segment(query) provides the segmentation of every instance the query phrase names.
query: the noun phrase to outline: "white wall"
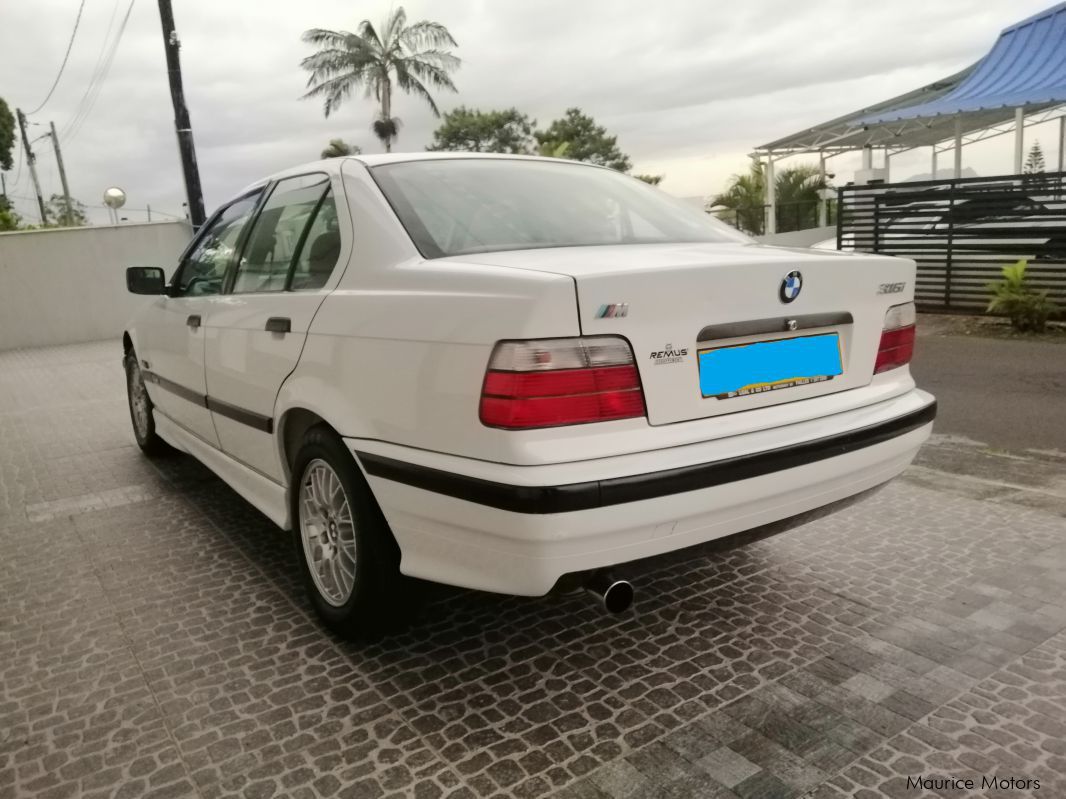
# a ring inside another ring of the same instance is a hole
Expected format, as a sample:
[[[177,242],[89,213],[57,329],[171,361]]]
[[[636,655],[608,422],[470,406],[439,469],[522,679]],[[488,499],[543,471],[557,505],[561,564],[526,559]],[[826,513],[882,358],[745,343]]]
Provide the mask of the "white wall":
[[[191,228],[183,221],[17,232],[0,234],[0,350],[86,341],[120,337],[127,320],[145,298],[129,294],[125,286],[125,267],[137,265],[162,266],[169,280],[176,266],[177,258],[191,238]]]

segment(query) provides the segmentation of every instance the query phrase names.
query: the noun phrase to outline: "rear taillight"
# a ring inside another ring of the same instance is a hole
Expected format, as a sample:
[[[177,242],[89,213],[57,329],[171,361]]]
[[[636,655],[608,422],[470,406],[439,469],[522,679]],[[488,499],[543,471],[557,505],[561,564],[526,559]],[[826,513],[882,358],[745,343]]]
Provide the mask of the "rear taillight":
[[[912,359],[915,340],[916,309],[913,302],[894,306],[888,309],[885,318],[874,370],[876,374],[908,364]]]
[[[596,337],[499,342],[493,352],[483,386],[480,404],[480,419],[485,425],[509,429],[530,429],[645,416],[644,398],[631,348],[625,340],[617,337]]]

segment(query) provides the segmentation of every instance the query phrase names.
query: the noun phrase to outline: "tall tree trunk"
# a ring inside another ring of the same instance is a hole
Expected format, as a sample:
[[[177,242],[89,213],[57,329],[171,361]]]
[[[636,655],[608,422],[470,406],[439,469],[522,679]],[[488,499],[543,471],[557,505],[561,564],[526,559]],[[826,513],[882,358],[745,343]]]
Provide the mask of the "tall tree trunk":
[[[383,119],[387,122],[391,122],[391,80],[386,76],[382,92],[382,109]],[[385,144],[386,153],[391,153],[391,135],[387,135],[384,142]]]

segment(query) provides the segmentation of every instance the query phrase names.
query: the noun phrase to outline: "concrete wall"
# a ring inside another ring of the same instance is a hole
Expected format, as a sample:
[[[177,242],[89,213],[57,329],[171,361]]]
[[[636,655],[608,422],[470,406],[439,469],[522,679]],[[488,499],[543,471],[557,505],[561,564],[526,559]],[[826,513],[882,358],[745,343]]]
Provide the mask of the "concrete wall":
[[[125,268],[134,265],[162,266],[170,278],[179,255],[191,238],[191,229],[186,222],[161,222],[6,233],[0,233],[0,350],[117,338],[129,318],[144,298],[129,294],[125,288]],[[835,226],[759,237],[760,242],[782,246],[804,247],[835,236]]]
[[[0,234],[0,350],[114,338],[118,339],[128,319],[144,298],[129,294],[125,287],[125,267],[136,265],[162,266],[169,280],[180,253],[191,239],[191,229],[186,222],[160,222],[6,233]]]
[[[785,247],[809,247],[821,241],[836,237],[836,226],[827,226],[829,227],[814,228],[771,235],[754,237],[759,243]]]

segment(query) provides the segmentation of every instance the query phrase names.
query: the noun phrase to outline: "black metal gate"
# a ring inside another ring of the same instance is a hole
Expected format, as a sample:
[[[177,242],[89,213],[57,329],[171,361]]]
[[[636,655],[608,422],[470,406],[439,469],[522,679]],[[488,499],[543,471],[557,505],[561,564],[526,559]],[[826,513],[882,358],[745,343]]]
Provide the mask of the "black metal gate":
[[[983,311],[989,299],[988,284],[999,278],[1001,266],[1023,259],[1030,263],[1027,271],[1032,287],[1048,289],[1060,312],[1066,311],[1066,172],[842,187],[838,193],[837,248],[907,257],[917,261],[916,303],[924,310]]]

